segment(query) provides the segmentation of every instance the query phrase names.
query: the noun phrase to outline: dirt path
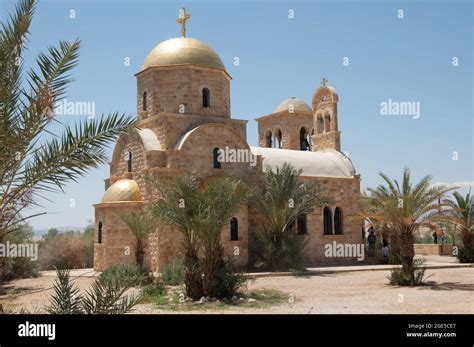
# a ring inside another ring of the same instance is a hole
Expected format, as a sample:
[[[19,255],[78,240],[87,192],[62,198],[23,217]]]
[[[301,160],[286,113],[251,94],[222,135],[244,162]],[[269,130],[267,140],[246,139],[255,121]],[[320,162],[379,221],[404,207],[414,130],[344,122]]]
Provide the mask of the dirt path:
[[[309,313],[435,313],[443,314],[456,313],[474,313],[474,268],[457,268],[455,269],[439,269],[427,270],[426,274],[428,285],[421,287],[393,287],[388,284],[388,271],[370,271],[341,273],[302,277],[265,277],[256,279],[253,283],[249,283],[247,290],[276,289],[292,295],[296,300],[292,304],[286,303],[271,307],[255,309],[243,308],[234,308],[223,311],[209,311],[208,313],[290,313],[294,314]],[[17,311],[22,307],[32,311],[47,304],[49,295],[53,292],[50,288],[54,280],[54,276],[44,276],[39,278],[12,281],[6,287],[8,294],[2,293],[0,297],[0,301],[6,309]],[[141,304],[136,307],[135,313],[177,313],[168,311],[160,310],[151,304]],[[87,288],[94,278],[79,277],[74,280],[82,290]],[[193,311],[192,313],[206,313],[205,311]]]

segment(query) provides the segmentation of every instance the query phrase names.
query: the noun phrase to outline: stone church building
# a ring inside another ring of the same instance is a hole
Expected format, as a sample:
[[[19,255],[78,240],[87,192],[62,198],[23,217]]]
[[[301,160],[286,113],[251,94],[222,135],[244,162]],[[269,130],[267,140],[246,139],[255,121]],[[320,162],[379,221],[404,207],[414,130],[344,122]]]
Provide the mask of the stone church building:
[[[94,205],[95,215],[94,268],[102,270],[118,262],[134,262],[134,237],[116,213],[142,210],[153,198],[154,190],[146,176],[152,176],[159,181],[171,183],[177,177],[194,169],[204,181],[219,176],[227,176],[254,181],[262,180],[266,172],[287,162],[303,171],[301,180],[315,181],[326,189],[333,204],[315,209],[311,214],[298,218],[295,229],[307,239],[306,258],[309,265],[343,262],[355,262],[355,258],[329,258],[325,256],[325,245],[334,242],[360,244],[362,222],[359,214],[360,178],[349,158],[340,152],[341,133],[338,124],[338,94],[324,79],[314,93],[310,105],[297,98],[284,100],[272,113],[257,118],[259,147],[250,147],[247,141],[247,120],[231,118],[230,86],[231,78],[218,54],[202,41],[186,37],[185,23],[190,16],[184,12],[178,21],[182,26],[182,37],[165,40],[152,49],[137,75],[137,105],[138,131],[122,136],[116,144],[110,164],[110,176],[105,179],[105,193],[100,203]],[[227,253],[235,257],[237,265],[245,266],[249,258],[249,235],[259,229],[263,219],[247,205],[242,205],[222,232],[222,243]],[[181,255],[180,232],[169,226],[160,226],[149,237],[146,245],[145,262],[152,271],[157,271],[172,258]],[[247,162],[222,162],[216,159],[219,149],[247,150],[257,158],[252,166]]]

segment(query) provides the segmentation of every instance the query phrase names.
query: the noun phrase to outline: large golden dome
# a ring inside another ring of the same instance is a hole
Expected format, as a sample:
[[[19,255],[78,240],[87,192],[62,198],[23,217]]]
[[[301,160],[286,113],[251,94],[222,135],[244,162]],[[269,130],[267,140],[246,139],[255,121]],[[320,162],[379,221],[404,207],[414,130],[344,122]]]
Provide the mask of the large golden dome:
[[[150,67],[156,67],[182,65],[195,65],[220,69],[225,70],[225,67],[222,61],[218,55],[213,49],[203,42],[199,40],[185,37],[175,38],[164,41],[157,45],[147,56],[141,69],[142,71]]]
[[[101,203],[120,202],[131,202],[142,201],[139,186],[135,180],[127,179],[120,179],[111,185],[106,191],[102,199]]]

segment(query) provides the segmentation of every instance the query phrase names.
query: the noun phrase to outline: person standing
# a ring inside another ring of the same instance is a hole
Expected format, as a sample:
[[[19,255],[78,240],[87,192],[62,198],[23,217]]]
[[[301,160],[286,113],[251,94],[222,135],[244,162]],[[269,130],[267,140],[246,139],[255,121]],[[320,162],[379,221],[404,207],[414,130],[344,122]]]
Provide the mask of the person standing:
[[[371,257],[373,257],[375,253],[375,248],[376,238],[375,233],[373,228],[372,226],[369,230],[369,234],[368,238],[369,248],[368,256]]]

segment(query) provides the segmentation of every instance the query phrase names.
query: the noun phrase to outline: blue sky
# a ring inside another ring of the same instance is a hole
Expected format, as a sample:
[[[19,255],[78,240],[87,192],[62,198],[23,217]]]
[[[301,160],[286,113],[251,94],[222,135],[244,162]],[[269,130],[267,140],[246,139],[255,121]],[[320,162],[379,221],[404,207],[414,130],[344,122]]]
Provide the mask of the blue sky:
[[[374,186],[380,183],[378,172],[382,171],[392,177],[400,177],[404,166],[409,167],[416,179],[431,173],[434,182],[473,182],[473,1],[226,1],[43,1],[39,2],[31,30],[29,50],[25,58],[26,65],[31,67],[38,53],[61,40],[82,39],[80,64],[74,71],[75,80],[68,92],[68,101],[94,101],[97,114],[117,111],[136,114],[136,73],[150,50],[161,41],[180,36],[180,28],[176,23],[179,7],[186,6],[192,17],[188,25],[188,36],[203,40],[218,52],[233,80],[231,86],[232,118],[248,119],[248,140],[251,145],[257,145],[257,127],[253,119],[272,112],[282,100],[295,96],[309,102],[323,75],[337,89],[339,96],[339,128],[342,132],[342,150],[347,152],[362,176],[363,186]],[[99,202],[104,191],[103,179],[108,176],[109,169],[107,165],[91,172],[77,183],[69,184],[64,193],[50,194],[42,206],[51,214],[33,219],[31,223],[35,228],[70,225],[83,226],[93,217],[93,203]],[[381,116],[379,103],[390,100],[420,102],[421,114],[419,120],[409,116]],[[14,1],[0,0],[1,21],[14,7]],[[86,116],[61,116],[60,121],[73,123]],[[240,57],[240,66],[233,66],[234,57]],[[404,19],[398,19],[398,9],[403,9]],[[343,66],[343,57],[349,57],[349,66]],[[126,57],[130,57],[130,66],[123,65]],[[75,19],[69,18],[71,8],[75,11]],[[453,67],[453,57],[457,57],[459,65]],[[289,19],[289,10],[294,10],[294,19]],[[70,208],[70,199],[75,199],[75,208]],[[453,152],[458,152],[459,160],[453,160]]]

